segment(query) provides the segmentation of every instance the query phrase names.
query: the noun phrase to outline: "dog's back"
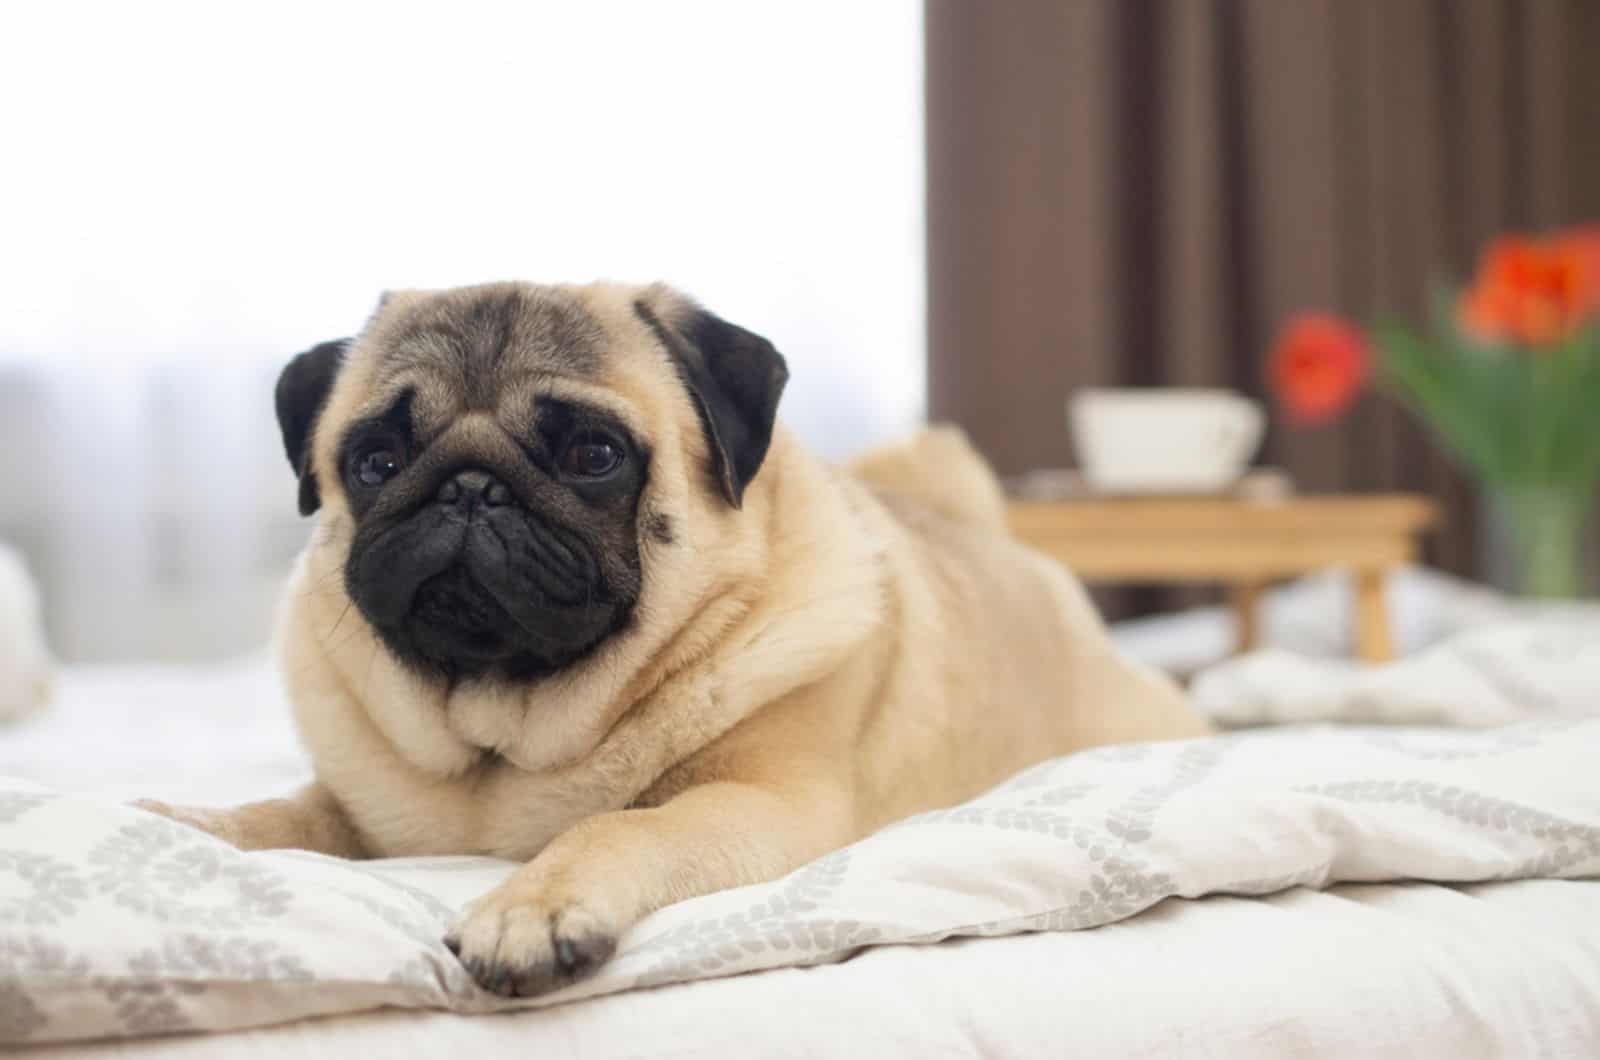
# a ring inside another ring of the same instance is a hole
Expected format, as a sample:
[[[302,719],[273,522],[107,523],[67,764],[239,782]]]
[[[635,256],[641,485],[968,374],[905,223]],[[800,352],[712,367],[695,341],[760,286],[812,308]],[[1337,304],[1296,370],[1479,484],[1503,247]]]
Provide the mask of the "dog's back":
[[[990,467],[956,428],[936,428],[895,446],[867,453],[847,466],[879,502],[889,598],[883,636],[898,645],[880,656],[894,661],[872,684],[884,698],[870,706],[862,751],[883,820],[969,797],[1036,761],[1099,744],[1202,735],[1207,729],[1172,681],[1120,655],[1081,583],[1062,564],[1028,547],[1010,533],[1002,490]]]
[[[1003,493],[993,471],[959,428],[943,425],[926,429],[900,443],[866,452],[846,465],[847,471],[876,489],[920,502],[952,521],[1000,530],[1007,524]]]

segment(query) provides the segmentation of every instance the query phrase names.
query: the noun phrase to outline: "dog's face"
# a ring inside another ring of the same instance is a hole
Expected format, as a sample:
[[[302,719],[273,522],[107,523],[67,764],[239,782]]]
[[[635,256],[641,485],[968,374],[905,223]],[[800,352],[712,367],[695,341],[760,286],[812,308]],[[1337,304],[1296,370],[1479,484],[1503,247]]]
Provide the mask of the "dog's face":
[[[535,680],[573,665],[629,625],[645,584],[650,542],[671,540],[672,517],[644,503],[654,475],[662,474],[655,447],[694,437],[698,461],[671,461],[695,479],[687,486],[712,502],[736,508],[764,459],[786,373],[783,360],[766,340],[719,319],[667,289],[575,288],[498,284],[439,292],[404,292],[387,297],[358,339],[323,344],[297,357],[279,378],[277,408],[289,460],[301,478],[301,511],[339,507],[345,591],[389,651],[407,666],[455,679]]]

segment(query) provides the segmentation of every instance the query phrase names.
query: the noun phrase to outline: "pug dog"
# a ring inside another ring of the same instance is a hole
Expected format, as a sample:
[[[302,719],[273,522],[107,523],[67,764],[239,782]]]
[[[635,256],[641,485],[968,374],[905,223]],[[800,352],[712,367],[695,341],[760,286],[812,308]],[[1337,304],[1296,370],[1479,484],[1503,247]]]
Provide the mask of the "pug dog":
[[[1118,656],[1086,595],[1066,569],[1011,537],[995,476],[957,431],[939,429],[839,468],[816,459],[775,420],[789,370],[772,344],[666,287],[501,285],[388,294],[354,340],[325,343],[293,359],[278,382],[277,410],[303,513],[320,517],[291,582],[279,631],[285,677],[316,782],[293,797],[218,811],[145,805],[247,849],[295,847],[348,858],[482,853],[525,863],[460,915],[444,941],[485,989],[509,996],[532,996],[572,983],[605,961],[628,926],[664,904],[775,878],[902,817],[968,799],[1034,762],[1097,744],[1196,736],[1207,729],[1170,682]]]

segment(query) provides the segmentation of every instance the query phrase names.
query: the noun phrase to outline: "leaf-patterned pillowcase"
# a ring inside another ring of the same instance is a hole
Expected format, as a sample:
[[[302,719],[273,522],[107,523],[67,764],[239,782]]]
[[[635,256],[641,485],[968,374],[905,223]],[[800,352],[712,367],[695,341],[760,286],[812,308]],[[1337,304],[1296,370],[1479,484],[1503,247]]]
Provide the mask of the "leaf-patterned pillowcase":
[[[639,987],[839,959],[863,946],[1096,926],[1125,918],[1173,895],[1256,894],[1346,880],[1413,879],[1451,881],[1600,875],[1600,804],[1590,778],[1600,755],[1600,720],[1487,730],[1266,730],[1191,742],[1111,747],[1043,763],[967,804],[904,821],[770,884],[710,895],[662,910],[636,926],[597,975],[555,996],[510,1002],[479,991],[439,940],[456,910],[514,870],[508,863],[472,858],[407,859],[361,863],[290,851],[241,853],[207,836],[133,809],[0,779],[0,1042],[36,1042],[234,1028],[389,1006],[476,1012],[554,1003]]]

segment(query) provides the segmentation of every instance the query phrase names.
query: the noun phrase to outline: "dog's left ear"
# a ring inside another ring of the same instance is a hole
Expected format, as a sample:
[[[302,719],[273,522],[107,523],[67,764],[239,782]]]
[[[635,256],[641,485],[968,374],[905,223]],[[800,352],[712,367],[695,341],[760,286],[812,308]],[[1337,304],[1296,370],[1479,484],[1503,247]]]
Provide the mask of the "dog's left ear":
[[[276,412],[288,461],[299,478],[299,511],[304,516],[312,515],[320,506],[320,494],[311,461],[310,445],[313,430],[339,370],[349,338],[322,343],[294,357],[281,373],[275,389]]]
[[[745,489],[757,474],[769,448],[779,400],[789,376],[785,360],[768,340],[692,304],[674,326],[665,322],[643,297],[635,302],[635,309],[668,350],[697,407],[712,455],[713,469],[724,497],[735,508],[740,508]]]

